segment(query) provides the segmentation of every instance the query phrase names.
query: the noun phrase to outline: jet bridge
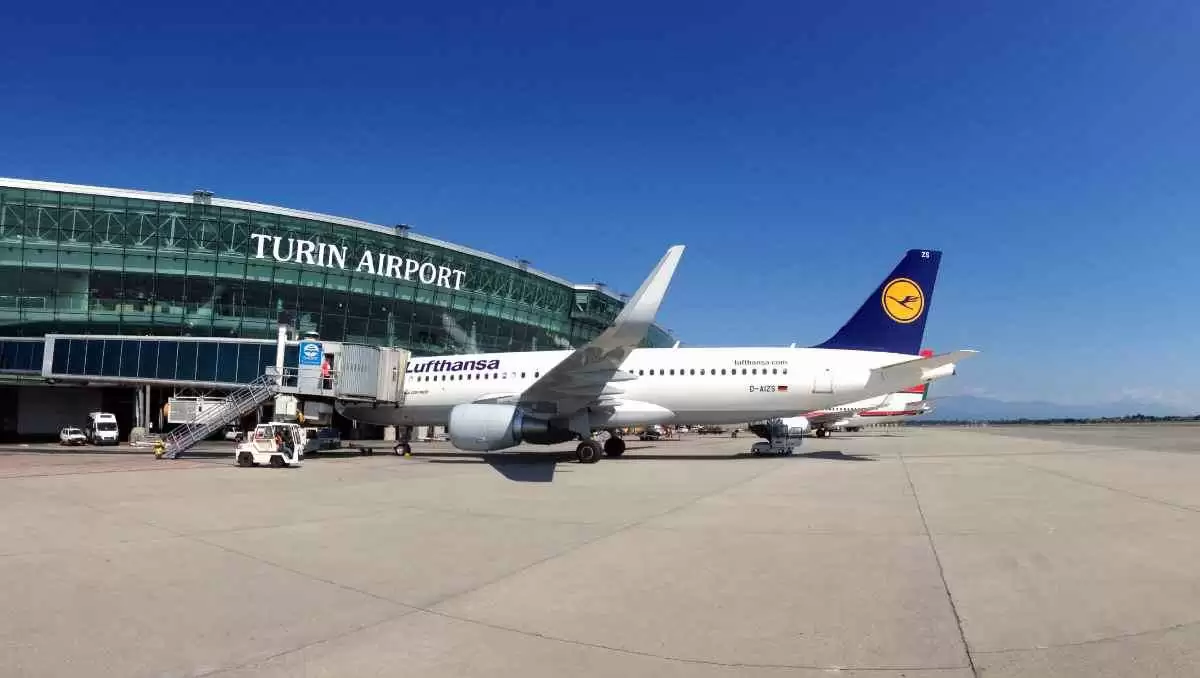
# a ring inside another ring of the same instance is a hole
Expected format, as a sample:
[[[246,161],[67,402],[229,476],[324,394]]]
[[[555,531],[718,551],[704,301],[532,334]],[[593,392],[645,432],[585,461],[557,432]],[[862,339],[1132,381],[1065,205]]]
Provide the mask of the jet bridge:
[[[231,421],[253,411],[273,396],[277,399],[276,413],[287,410],[281,404],[345,401],[394,404],[403,402],[404,376],[411,353],[402,349],[308,339],[287,339],[287,326],[281,326],[278,340],[204,337],[171,337],[112,335],[48,335],[42,339],[5,342],[0,348],[0,373],[45,379],[49,383],[81,383],[133,388],[137,423],[150,421],[150,388],[217,391],[225,394],[194,408],[185,421],[166,436],[158,456],[176,456]]]
[[[411,352],[401,349],[362,345],[340,344],[338,370],[329,369],[324,357],[323,347],[309,348],[304,345],[318,342],[300,342],[300,365],[296,367],[268,366],[263,375],[230,394],[222,401],[199,412],[192,420],[173,430],[164,438],[156,454],[159,458],[175,458],[231,420],[242,416],[273,396],[287,395],[309,399],[373,402],[395,404],[403,402],[404,378]]]

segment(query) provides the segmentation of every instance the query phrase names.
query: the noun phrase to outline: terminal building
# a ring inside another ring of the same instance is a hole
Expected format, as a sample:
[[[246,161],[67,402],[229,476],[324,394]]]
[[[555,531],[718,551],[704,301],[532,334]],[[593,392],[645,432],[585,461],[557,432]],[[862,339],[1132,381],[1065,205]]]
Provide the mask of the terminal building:
[[[172,194],[0,178],[0,399],[0,441],[54,436],[62,426],[79,425],[91,410],[116,413],[123,433],[138,425],[163,430],[162,406],[172,395],[227,391],[261,376],[275,362],[277,329],[282,322],[292,329],[288,361],[293,360],[299,338],[406,349],[416,356],[557,349],[580,346],[607,328],[624,303],[600,283],[573,283],[539,271],[525,261],[514,261],[419,234],[406,225],[386,226],[340,217],[215,197],[212,193]],[[647,346],[671,346],[675,339],[656,326],[647,334]],[[349,434],[365,438],[378,432],[358,431]]]

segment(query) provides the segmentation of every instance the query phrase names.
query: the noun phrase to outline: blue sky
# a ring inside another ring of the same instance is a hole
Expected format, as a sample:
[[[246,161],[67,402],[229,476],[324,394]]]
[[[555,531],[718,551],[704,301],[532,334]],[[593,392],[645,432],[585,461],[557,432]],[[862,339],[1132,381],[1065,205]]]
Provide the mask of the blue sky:
[[[689,245],[660,319],[689,345],[817,343],[835,331],[908,247],[946,252],[927,332],[930,347],[982,349],[943,390],[1086,403],[1124,396],[1195,403],[1200,395],[1196,303],[1200,241],[1200,4],[1192,2],[850,2],[370,3],[338,5],[210,2],[198,7],[128,2],[107,7],[70,1],[7,9],[0,50],[0,175],[179,192],[205,187],[221,196],[293,206],[385,223],[410,223],[423,233],[515,258],[562,276],[631,292],[669,244]]]

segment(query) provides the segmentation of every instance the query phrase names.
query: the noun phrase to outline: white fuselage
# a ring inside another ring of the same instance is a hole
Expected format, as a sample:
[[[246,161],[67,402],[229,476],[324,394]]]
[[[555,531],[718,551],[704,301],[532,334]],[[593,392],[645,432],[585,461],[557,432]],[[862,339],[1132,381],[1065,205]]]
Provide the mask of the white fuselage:
[[[916,359],[914,355],[834,349],[748,347],[744,348],[684,348],[634,349],[620,369],[632,378],[610,381],[603,396],[616,404],[616,415],[594,424],[618,426],[655,423],[722,424],[794,415],[798,411],[806,411],[881,395],[879,385],[866,389],[871,369]],[[397,407],[338,403],[338,410],[351,419],[382,425],[445,425],[456,405],[478,402],[510,402],[572,352],[565,350],[412,358],[404,382],[405,401]]]

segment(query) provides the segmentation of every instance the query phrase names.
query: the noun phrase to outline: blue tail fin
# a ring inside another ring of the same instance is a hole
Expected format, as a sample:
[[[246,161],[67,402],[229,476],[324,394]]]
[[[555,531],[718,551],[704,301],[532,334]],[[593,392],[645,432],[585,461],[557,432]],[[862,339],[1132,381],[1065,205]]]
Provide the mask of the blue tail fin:
[[[922,344],[925,325],[931,306],[941,255],[941,251],[923,250],[909,250],[889,276],[881,283],[847,323],[832,337],[815,348],[866,350],[917,355]]]

